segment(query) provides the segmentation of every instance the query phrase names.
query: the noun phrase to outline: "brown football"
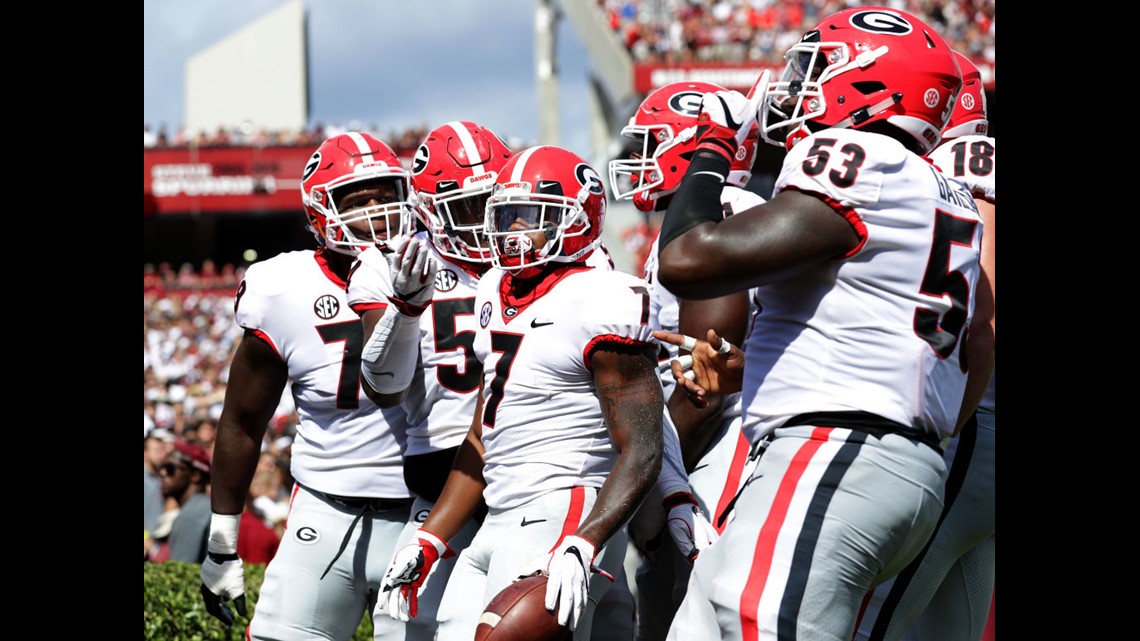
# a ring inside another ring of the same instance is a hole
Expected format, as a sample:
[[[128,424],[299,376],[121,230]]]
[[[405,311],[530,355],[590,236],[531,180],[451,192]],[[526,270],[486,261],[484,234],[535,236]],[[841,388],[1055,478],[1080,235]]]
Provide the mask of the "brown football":
[[[524,578],[514,582],[496,595],[481,614],[475,635],[475,641],[567,641],[572,637],[568,627],[558,625],[556,615],[545,609],[545,595],[548,576],[541,574]]]

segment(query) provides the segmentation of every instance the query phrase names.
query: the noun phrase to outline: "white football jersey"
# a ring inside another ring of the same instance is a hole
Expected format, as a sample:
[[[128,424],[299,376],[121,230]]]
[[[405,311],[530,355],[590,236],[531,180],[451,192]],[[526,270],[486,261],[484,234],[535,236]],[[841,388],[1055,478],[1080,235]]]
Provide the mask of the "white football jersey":
[[[929,158],[944,174],[965,184],[976,197],[996,204],[996,142],[991,136],[969,135],[950,139],[929,154]]]
[[[398,408],[383,410],[365,396],[360,388],[360,357],[364,341],[361,318],[348,306],[344,282],[329,269],[321,253],[310,250],[288,252],[249,266],[236,295],[236,324],[259,335],[275,350],[287,366],[295,406],[299,419],[292,448],[291,472],[298,483],[327,494],[360,497],[406,498],[411,495],[403,480],[402,459],[404,412]]]
[[[439,254],[431,244],[425,231],[415,235],[429,248],[440,266],[435,278],[432,301],[420,318],[420,361],[402,403],[408,419],[406,456],[421,455],[458,446],[470,428],[475,411],[483,369],[473,350],[474,335],[477,328],[474,305],[478,276]],[[348,283],[348,302],[361,316],[368,308],[386,308],[392,286],[386,260],[369,259],[366,265],[355,269]]]
[[[961,182],[969,188],[976,198],[980,198],[996,205],[996,140],[990,136],[970,135],[956,138],[946,141],[930,154],[931,161],[945,174]],[[996,366],[980,406],[992,410],[996,410]]]
[[[493,268],[481,279],[476,298],[480,326],[474,345],[484,371],[484,403],[482,421],[486,488],[483,496],[491,508],[512,508],[547,492],[577,486],[600,488],[616,461],[616,454],[605,423],[588,358],[597,344],[611,341],[655,346],[648,315],[650,296],[643,280],[623,272],[585,267],[568,269],[559,281],[541,286],[539,293],[524,300],[514,300],[500,287],[504,272]]]
[[[753,443],[796,415],[820,412],[867,412],[925,432],[940,440],[952,433],[967,379],[959,363],[963,335],[973,313],[973,293],[978,277],[982,223],[972,196],[960,183],[946,178],[931,163],[886,136],[856,130],[827,129],[796,143],[785,159],[773,193],[789,189],[816,194],[850,222],[862,241],[850,253],[758,290],[764,308],[756,318],[745,352],[744,430]]]

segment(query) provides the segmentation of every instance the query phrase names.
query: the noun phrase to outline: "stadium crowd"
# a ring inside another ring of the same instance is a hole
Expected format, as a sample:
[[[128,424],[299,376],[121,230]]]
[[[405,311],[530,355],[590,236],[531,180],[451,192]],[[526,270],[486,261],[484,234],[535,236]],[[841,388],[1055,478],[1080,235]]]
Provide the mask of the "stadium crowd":
[[[169,473],[161,469],[182,451],[208,470],[218,422],[225,394],[228,366],[241,331],[233,321],[233,296],[245,269],[228,264],[219,267],[207,259],[199,270],[186,263],[176,269],[168,263],[144,265],[144,499],[148,482],[161,486],[161,477]],[[273,548],[283,529],[288,495],[293,482],[289,474],[289,456],[296,416],[289,394],[285,394],[263,442],[263,458],[251,486],[250,514],[265,525],[264,530],[273,534]],[[144,527],[144,561],[171,560],[169,539],[182,505],[169,486],[161,487],[162,505],[157,522]],[[254,556],[267,563],[272,553],[263,552]]]
[[[425,125],[421,125],[385,132],[376,124],[367,126],[357,121],[351,121],[345,126],[340,123],[315,123],[311,128],[299,131],[259,128],[248,122],[232,127],[219,126],[211,133],[203,129],[194,134],[183,127],[172,133],[166,123],[161,123],[155,128],[149,123],[144,122],[144,149],[180,148],[185,147],[225,147],[229,146],[246,147],[294,146],[315,147],[328,138],[349,131],[364,131],[391,142],[392,147],[400,157],[409,157],[413,155],[418,144],[428,130]]]
[[[978,61],[993,63],[995,59],[995,0],[881,0],[877,1],[831,0],[816,2],[805,0],[598,0],[598,4],[607,14],[611,28],[622,40],[637,63],[731,63],[754,62],[780,65],[783,53],[822,17],[848,7],[872,5],[883,5],[919,16],[940,32],[956,49]]]

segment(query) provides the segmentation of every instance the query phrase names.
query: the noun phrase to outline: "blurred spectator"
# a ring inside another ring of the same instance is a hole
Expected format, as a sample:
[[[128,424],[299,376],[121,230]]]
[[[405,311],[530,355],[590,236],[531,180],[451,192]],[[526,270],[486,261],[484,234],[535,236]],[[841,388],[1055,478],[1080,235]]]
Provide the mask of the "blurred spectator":
[[[144,435],[144,530],[152,533],[158,528],[158,520],[165,508],[159,469],[169,453],[173,449],[174,435],[167,430],[154,428]]]
[[[209,417],[205,417],[187,426],[185,436],[188,441],[196,444],[203,448],[212,459],[214,446],[216,437],[216,421]]]
[[[160,468],[163,493],[177,501],[180,511],[172,522],[168,542],[168,560],[200,563],[205,559],[211,512],[210,501],[207,491],[210,478],[211,459],[205,450],[196,444],[178,440]]]
[[[270,499],[274,512],[270,514],[265,513],[257,506],[257,499],[275,496],[278,490],[273,477],[255,473],[240,520],[237,553],[245,563],[266,564],[273,558],[279,545],[281,533],[276,526],[282,523],[282,532],[284,518],[277,519],[277,500]]]

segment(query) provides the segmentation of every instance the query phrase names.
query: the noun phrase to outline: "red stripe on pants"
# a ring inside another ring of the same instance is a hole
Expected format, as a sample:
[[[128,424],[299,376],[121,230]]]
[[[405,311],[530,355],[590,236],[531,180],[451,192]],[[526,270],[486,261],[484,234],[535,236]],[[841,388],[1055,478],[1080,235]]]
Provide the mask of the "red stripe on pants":
[[[833,428],[818,428],[813,431],[811,439],[794,455],[786,473],[782,479],[767,517],[760,530],[753,556],[753,564],[741,596],[740,611],[742,635],[743,641],[759,641],[759,631],[756,613],[771,568],[773,553],[797,486],[811,459],[828,438]]]

